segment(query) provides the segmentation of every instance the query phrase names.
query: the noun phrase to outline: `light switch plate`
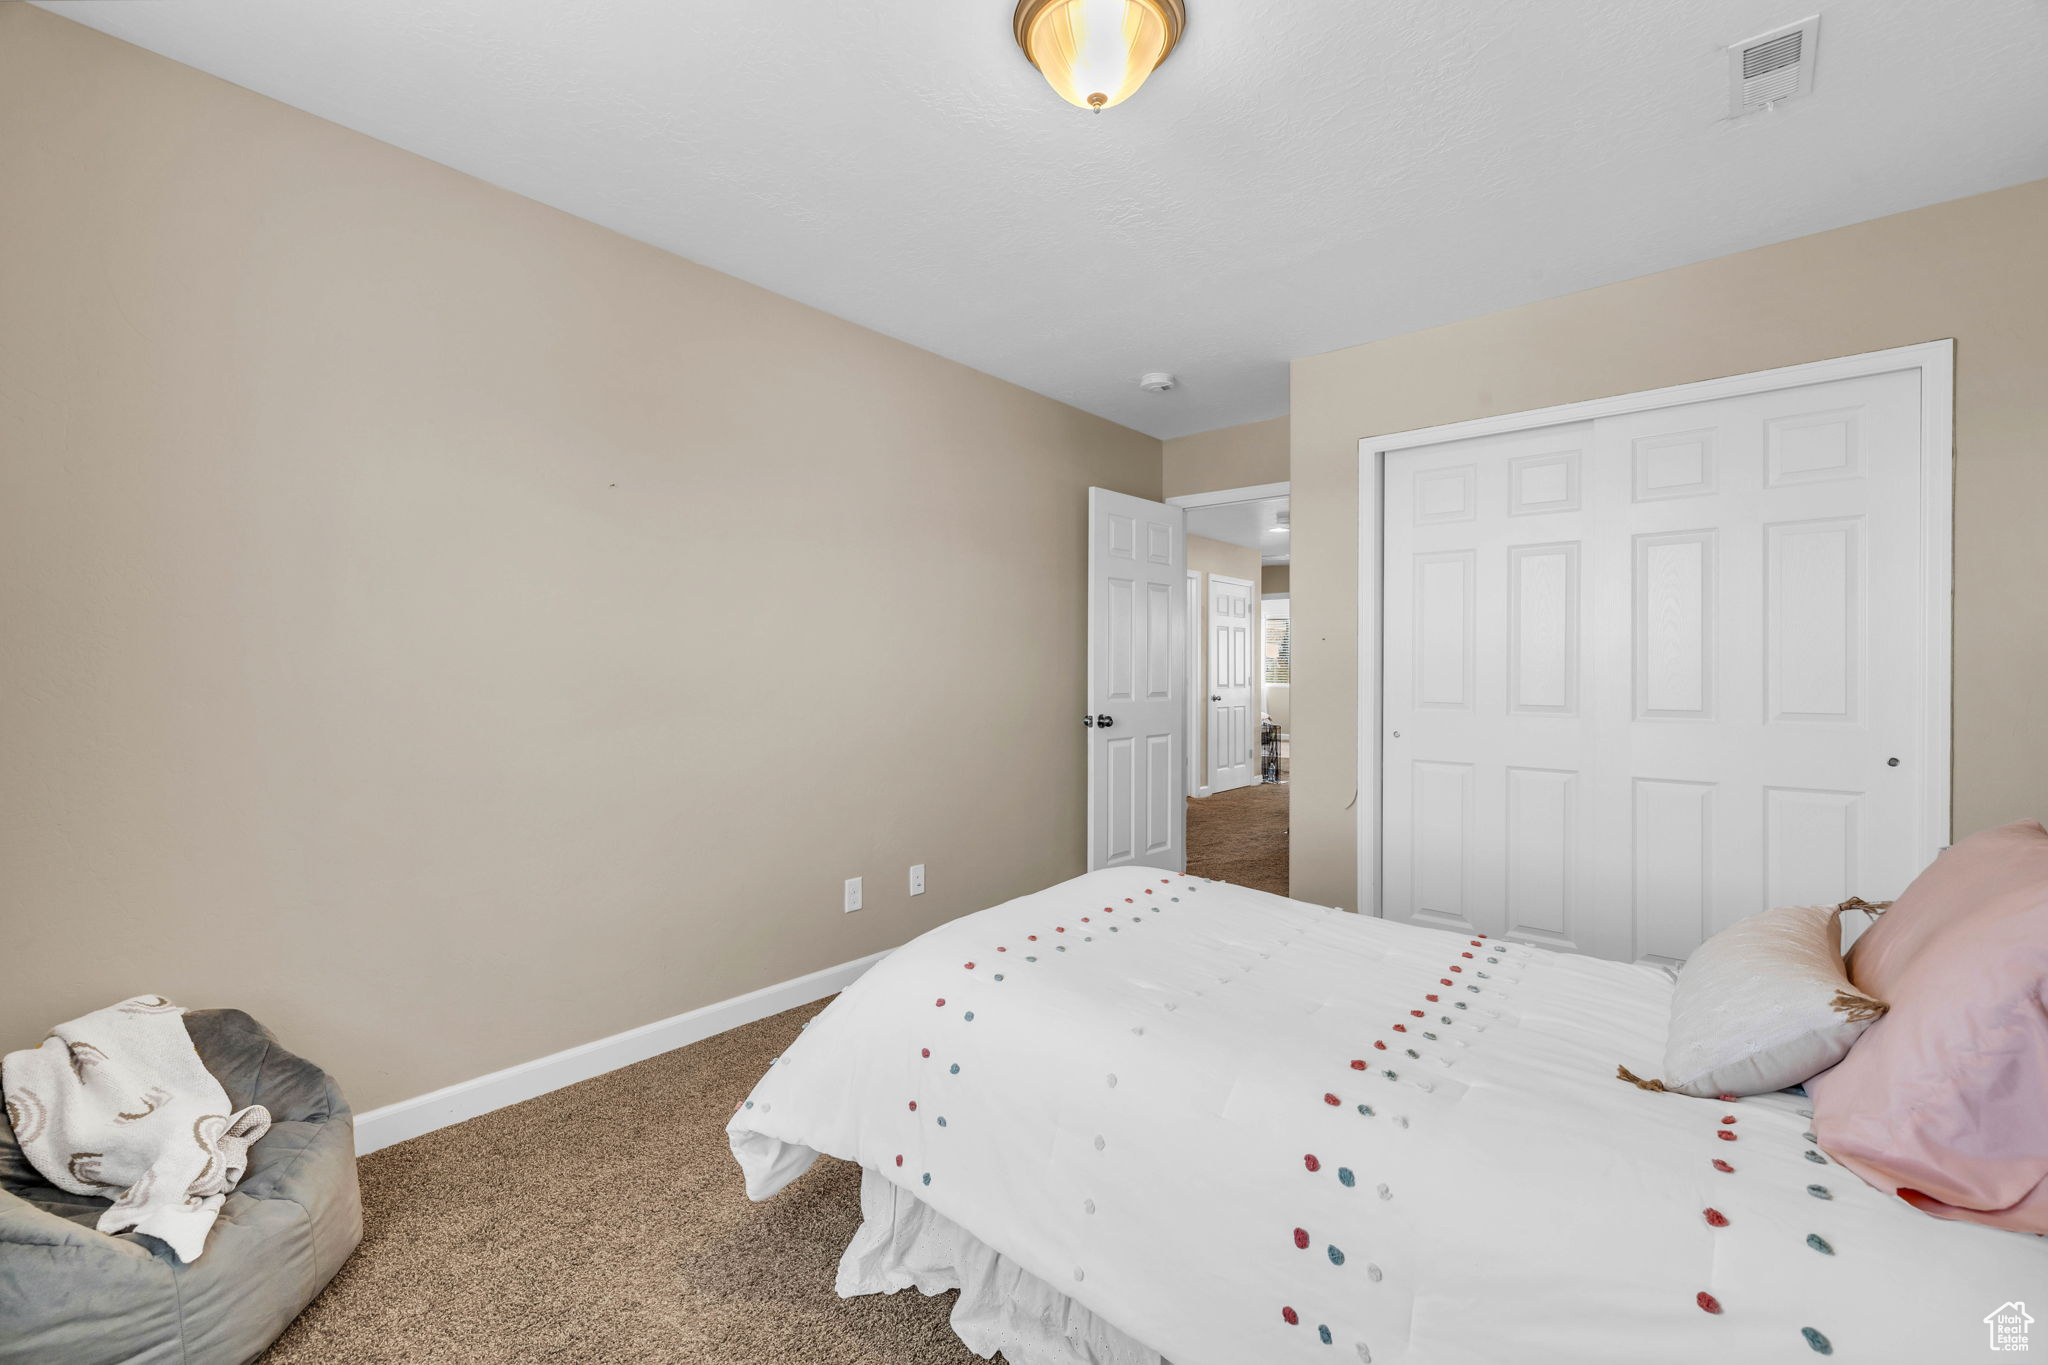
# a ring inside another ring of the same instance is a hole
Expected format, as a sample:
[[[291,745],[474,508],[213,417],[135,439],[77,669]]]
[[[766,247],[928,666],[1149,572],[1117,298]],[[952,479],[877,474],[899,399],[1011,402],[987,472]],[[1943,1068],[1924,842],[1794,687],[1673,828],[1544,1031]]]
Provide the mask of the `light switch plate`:
[[[847,879],[844,886],[844,901],[843,910],[848,914],[862,909],[862,878],[856,877]]]
[[[925,890],[925,864],[916,864],[909,869],[908,883],[909,895],[914,896],[922,895]]]

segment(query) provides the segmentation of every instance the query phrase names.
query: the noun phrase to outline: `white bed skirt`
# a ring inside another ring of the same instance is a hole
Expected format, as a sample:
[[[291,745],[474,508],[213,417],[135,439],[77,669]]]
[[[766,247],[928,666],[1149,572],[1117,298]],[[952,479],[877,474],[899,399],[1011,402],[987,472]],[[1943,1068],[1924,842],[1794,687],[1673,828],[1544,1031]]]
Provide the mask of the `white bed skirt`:
[[[871,1169],[863,1168],[861,1190],[863,1222],[841,1258],[835,1288],[842,1297],[914,1288],[927,1295],[960,1290],[950,1323],[961,1342],[985,1360],[1001,1351],[1009,1365],[1168,1365],[1161,1356],[1010,1260]]]

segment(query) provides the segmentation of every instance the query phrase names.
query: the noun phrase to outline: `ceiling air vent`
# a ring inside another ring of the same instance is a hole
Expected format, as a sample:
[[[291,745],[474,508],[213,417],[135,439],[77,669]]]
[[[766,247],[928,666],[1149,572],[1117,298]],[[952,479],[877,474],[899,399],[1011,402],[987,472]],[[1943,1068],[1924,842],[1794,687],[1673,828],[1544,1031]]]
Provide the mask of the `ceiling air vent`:
[[[1780,101],[1811,92],[1819,19],[1817,15],[1751,38],[1730,47],[1731,115],[1740,116],[1774,105]]]

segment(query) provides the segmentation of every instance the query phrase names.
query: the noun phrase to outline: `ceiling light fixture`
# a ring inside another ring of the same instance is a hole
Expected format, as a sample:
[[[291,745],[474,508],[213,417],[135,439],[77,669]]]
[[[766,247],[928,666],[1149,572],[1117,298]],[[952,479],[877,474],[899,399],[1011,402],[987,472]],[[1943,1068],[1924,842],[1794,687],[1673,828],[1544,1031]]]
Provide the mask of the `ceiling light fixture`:
[[[1020,0],[1014,15],[1015,40],[1061,98],[1076,106],[1098,112],[1125,100],[1138,89],[1178,43],[1186,24],[1185,0]]]

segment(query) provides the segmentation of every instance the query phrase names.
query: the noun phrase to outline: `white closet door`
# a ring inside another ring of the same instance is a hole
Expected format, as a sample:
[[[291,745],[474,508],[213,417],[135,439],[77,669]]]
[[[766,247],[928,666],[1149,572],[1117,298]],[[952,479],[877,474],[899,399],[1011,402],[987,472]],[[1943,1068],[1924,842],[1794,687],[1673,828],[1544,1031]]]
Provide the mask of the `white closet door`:
[[[1618,709],[1597,668],[1589,667],[1587,543],[1606,509],[1588,508],[1593,427],[1577,424],[1396,454],[1387,460],[1385,490],[1383,824],[1384,914],[1413,922],[1498,934],[1613,957],[1628,956],[1627,934],[1589,906],[1614,900],[1589,849],[1588,790],[1603,755],[1601,717]]]
[[[1385,500],[1383,903],[1390,917],[1491,933],[1607,957],[1680,962],[1705,937],[1767,906],[1894,896],[1926,860],[1916,838],[1920,775],[1903,769],[1925,717],[1918,375],[1899,372],[1398,453],[1387,459]]]

